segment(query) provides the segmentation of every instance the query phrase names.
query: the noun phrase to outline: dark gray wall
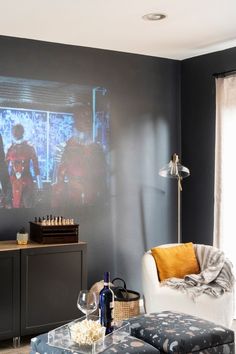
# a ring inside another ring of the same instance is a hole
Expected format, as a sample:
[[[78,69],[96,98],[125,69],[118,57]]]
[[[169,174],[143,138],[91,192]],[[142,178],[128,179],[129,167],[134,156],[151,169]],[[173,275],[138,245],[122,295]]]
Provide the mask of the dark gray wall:
[[[73,211],[80,223],[80,238],[88,243],[88,257],[89,285],[102,278],[103,271],[110,270],[113,276],[125,277],[129,288],[141,289],[140,274],[140,262],[143,252],[151,246],[176,241],[176,183],[158,176],[158,171],[161,166],[168,162],[172,153],[179,150],[180,142],[179,125],[180,113],[180,63],[176,61],[108,51],[12,38],[0,37],[0,75],[24,78],[46,80],[106,87],[109,91],[111,107],[111,133],[110,146],[111,164],[110,168],[111,180],[111,190],[106,204]],[[19,226],[28,224],[28,221],[33,219],[34,215],[51,213],[51,210],[0,210],[0,239],[14,239]]]
[[[185,242],[190,241],[201,243],[212,244],[213,240],[214,195],[214,155],[215,133],[215,79],[213,74],[234,70],[236,69],[236,48],[222,51],[185,60],[181,63],[182,97],[182,155],[184,159],[184,164],[190,168],[191,172],[191,176],[184,181],[183,202],[183,220],[182,224],[183,230],[183,239]]]

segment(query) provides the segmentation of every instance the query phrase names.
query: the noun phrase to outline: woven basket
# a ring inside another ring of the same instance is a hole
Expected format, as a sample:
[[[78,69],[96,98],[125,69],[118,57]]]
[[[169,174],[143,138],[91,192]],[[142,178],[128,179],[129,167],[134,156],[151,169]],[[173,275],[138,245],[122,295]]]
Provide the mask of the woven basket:
[[[121,320],[128,319],[132,317],[136,316],[140,314],[139,299],[131,300],[129,297],[129,300],[115,300],[114,311],[114,320]],[[129,293],[128,291],[129,296],[131,295],[130,291]]]
[[[115,286],[111,289],[113,290],[115,295],[114,314],[114,321],[128,319],[132,317],[136,316],[140,314],[140,308],[139,303],[140,295],[138,292],[131,290],[126,289],[126,284],[124,280],[120,278],[116,278],[112,280],[113,286],[115,282],[114,281],[119,280],[123,282],[123,286],[121,287],[117,287]]]
[[[115,295],[114,308],[114,319],[115,321],[127,319],[136,316],[140,314],[140,309],[139,304],[140,294],[137,292],[131,290],[127,290],[126,287],[124,280],[119,278],[115,278],[110,285],[112,290],[113,290]],[[90,290],[94,291],[98,294],[102,289],[104,285],[104,281],[99,281],[92,286]],[[117,281],[115,280],[120,280],[123,282],[123,286],[119,287],[114,286],[114,281]],[[98,314],[98,309],[94,314]]]

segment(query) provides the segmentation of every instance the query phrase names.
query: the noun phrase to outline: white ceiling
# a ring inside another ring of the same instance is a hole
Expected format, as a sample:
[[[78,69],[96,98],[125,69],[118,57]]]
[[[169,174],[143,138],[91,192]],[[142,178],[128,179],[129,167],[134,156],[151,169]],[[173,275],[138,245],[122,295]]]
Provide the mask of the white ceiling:
[[[236,46],[236,0],[97,0],[0,0],[1,15],[0,28],[0,35],[32,39],[104,49],[176,59],[183,59]],[[151,12],[163,13],[167,15],[167,19],[160,21],[144,21],[141,16]]]

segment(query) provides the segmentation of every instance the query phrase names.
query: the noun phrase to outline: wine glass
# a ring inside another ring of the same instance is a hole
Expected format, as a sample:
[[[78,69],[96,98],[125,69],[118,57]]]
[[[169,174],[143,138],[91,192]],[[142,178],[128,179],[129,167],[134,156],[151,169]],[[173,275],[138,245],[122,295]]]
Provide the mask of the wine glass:
[[[88,317],[88,315],[92,313],[97,309],[98,305],[98,298],[97,294],[93,291],[85,290],[81,290],[79,293],[77,301],[77,305],[78,309],[86,315],[86,320]]]

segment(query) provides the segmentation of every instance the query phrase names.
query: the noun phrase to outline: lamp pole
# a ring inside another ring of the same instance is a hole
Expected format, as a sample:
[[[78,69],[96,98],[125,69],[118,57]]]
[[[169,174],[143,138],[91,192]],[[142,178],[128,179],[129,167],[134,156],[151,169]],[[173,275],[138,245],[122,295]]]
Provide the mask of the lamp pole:
[[[182,190],[181,185],[179,181],[179,180],[178,178],[177,188],[178,192],[177,192],[178,194],[177,199],[178,197],[177,203],[178,203],[177,207],[178,209],[177,213],[179,214],[177,216],[178,220],[178,228],[177,239],[179,244],[182,240],[181,235],[181,192]]]
[[[177,154],[176,153],[172,155],[172,159],[170,160],[169,164],[166,165],[159,170],[159,175],[163,177],[172,178],[178,179],[177,180],[177,232],[177,238],[179,244],[182,240],[181,233],[181,199],[182,183],[182,179],[187,177],[191,174],[188,168],[180,164],[179,159]]]

